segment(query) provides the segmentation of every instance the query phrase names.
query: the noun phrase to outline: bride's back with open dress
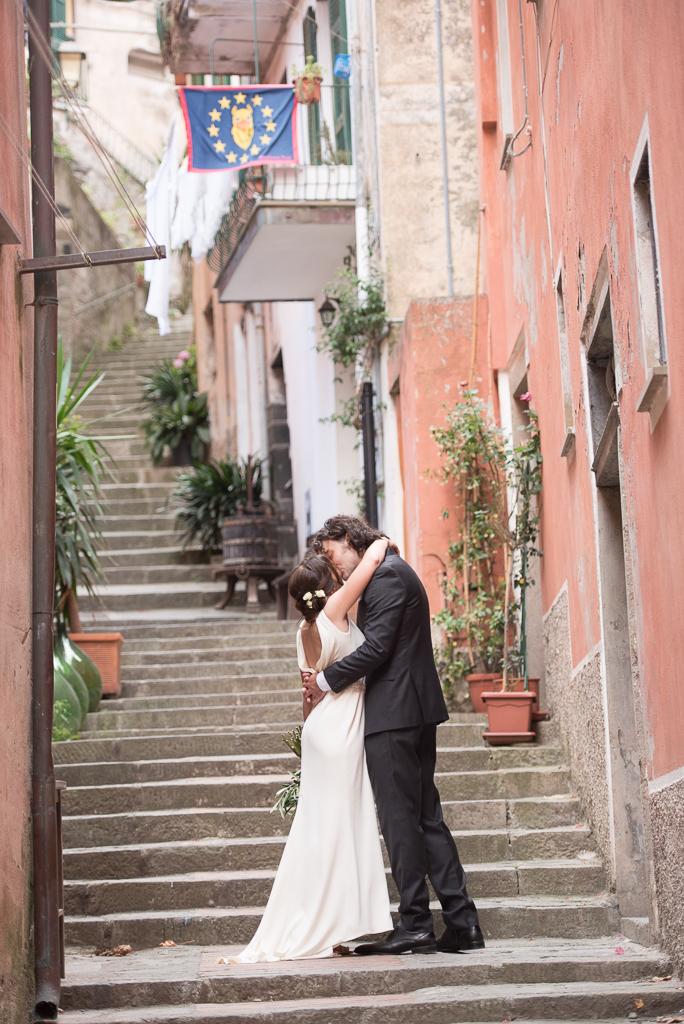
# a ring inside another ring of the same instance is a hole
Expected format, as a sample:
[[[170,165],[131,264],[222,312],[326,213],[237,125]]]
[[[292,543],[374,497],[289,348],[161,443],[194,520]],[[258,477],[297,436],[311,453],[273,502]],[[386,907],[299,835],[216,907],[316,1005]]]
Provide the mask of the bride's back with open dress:
[[[364,744],[364,685],[357,681],[338,694],[331,692],[310,713],[302,732],[301,786],[298,806],[264,916],[251,943],[238,958],[241,963],[330,956],[335,945],[366,935],[386,931],[392,927],[385,874],[372,792],[365,761]],[[361,631],[351,620],[348,631],[339,630],[322,611],[316,619],[322,647],[317,665],[308,666],[300,630],[296,636],[299,668],[318,671],[353,652],[365,640]]]

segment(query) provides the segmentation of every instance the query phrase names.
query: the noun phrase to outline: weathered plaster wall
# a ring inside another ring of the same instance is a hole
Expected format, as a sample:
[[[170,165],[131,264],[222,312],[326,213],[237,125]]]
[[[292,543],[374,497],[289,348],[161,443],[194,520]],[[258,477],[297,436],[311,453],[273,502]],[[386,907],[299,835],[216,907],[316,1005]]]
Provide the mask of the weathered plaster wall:
[[[438,83],[433,0],[376,0],[375,7],[378,174],[379,196],[376,201],[381,235],[381,250],[390,314],[403,317],[410,300],[447,295],[446,256],[442,189]],[[478,202],[477,159],[477,134],[475,130],[472,43],[468,0],[459,0],[443,5],[443,50],[446,93],[450,207],[454,260],[455,295],[469,295],[475,291],[475,256]],[[369,174],[376,172],[371,142],[374,126],[367,125]]]
[[[17,276],[16,258],[32,255],[27,187],[24,168],[11,146],[5,146],[0,177],[0,207],[19,232],[22,244],[0,246],[0,314],[2,322],[2,371],[0,375],[0,518],[4,533],[0,571],[0,816],[3,825],[0,838],[0,1014],[3,1024],[24,1024],[29,1019],[32,985],[30,878],[31,874],[30,805],[31,739],[30,729],[31,661],[31,532],[32,308],[32,279]],[[26,140],[26,109],[22,9],[11,3],[0,7],[0,36],[3,58],[0,62],[0,113],[18,140]]]
[[[680,975],[684,972],[684,778],[679,772],[679,777],[650,794],[650,815],[653,838],[656,899],[661,930]]]
[[[59,320],[60,334],[67,349],[79,357],[94,348],[102,348],[115,339],[123,340],[134,327],[137,307],[136,274],[134,263],[91,268],[73,269],[58,276]],[[59,158],[55,159],[55,192],[57,201],[75,234],[85,249],[94,251],[121,248],[121,244],[82,188],[67,160]],[[58,252],[67,244],[73,252],[74,245],[64,226],[58,220],[57,231]]]

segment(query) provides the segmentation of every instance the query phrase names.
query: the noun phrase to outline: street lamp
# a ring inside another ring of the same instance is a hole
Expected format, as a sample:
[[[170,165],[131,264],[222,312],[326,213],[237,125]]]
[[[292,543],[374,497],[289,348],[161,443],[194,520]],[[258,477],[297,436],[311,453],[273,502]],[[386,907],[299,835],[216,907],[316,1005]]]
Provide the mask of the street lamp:
[[[318,311],[323,327],[327,329],[332,325],[336,315],[336,308],[330,298],[326,295],[324,301],[318,310]]]
[[[84,89],[83,70],[85,66],[86,55],[77,44],[69,41],[62,41],[59,45],[58,58],[61,71],[64,78],[72,90],[79,96],[83,96]]]

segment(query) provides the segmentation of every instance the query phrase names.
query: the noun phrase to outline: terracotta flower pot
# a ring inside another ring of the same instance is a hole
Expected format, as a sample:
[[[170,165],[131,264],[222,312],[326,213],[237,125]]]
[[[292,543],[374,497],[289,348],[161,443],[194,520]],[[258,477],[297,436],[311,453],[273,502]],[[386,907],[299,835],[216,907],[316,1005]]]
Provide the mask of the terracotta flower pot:
[[[123,634],[116,632],[109,633],[99,632],[69,633],[71,640],[79,646],[92,660],[99,670],[103,685],[103,696],[109,695],[118,696],[121,691],[121,650],[123,642]]]
[[[306,105],[320,102],[322,77],[315,77],[301,76],[294,80],[295,93],[298,103]]]
[[[482,698],[483,692],[491,692],[498,688],[501,682],[501,673],[471,673],[466,676],[466,680],[468,684],[471,702],[474,712],[481,714],[486,713],[486,708]]]
[[[514,691],[485,692],[482,697],[487,709],[489,729],[483,734],[486,741],[493,745],[532,741],[536,737],[531,727],[532,721],[532,710],[536,694],[531,691]]]

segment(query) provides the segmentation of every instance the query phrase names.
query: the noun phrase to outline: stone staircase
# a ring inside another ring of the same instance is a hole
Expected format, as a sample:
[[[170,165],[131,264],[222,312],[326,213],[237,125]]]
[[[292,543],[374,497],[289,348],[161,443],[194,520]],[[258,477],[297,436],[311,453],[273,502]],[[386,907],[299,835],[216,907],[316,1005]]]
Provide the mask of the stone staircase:
[[[651,1020],[679,1013],[684,1005],[684,988],[673,978],[665,955],[621,936],[621,919],[563,761],[553,722],[540,725],[538,745],[488,749],[482,742],[483,720],[462,714],[438,729],[438,778],[447,820],[457,840],[489,944],[477,954],[320,960],[237,967],[226,962],[253,934],[268,897],[289,825],[269,809],[295,761],[281,737],[302,718],[292,623],[277,622],[272,612],[213,611],[217,588],[196,552],[183,553],[165,507],[176,471],[150,468],[138,432],[140,375],[187,343],[189,325],[182,322],[170,340],[147,338],[101,360],[108,376],[89,404],[117,457],[116,479],[107,485],[106,581],[85,617],[125,634],[122,696],[104,702],[78,740],[55,745],[56,776],[66,781],[64,829],[67,971],[62,998],[61,1024],[225,1024],[236,1021],[287,1024],[439,1024],[494,1021]],[[134,951],[123,957],[93,955],[123,943]]]
[[[103,525],[104,548],[102,554],[104,581],[97,587],[95,597],[79,594],[79,605],[84,612],[95,612],[101,621],[105,613],[133,612],[145,613],[159,609],[211,607],[225,590],[223,584],[214,582],[211,571],[199,548],[183,548],[169,503],[179,469],[153,466],[139,425],[146,412],[141,402],[143,377],[163,359],[173,357],[189,344],[192,328],[191,317],[182,317],[175,321],[171,333],[163,338],[150,331],[144,332],[121,349],[100,354],[95,365],[106,374],[100,385],[83,405],[83,416],[92,424],[91,430],[102,438],[111,457],[111,476],[103,486],[105,513]]]

